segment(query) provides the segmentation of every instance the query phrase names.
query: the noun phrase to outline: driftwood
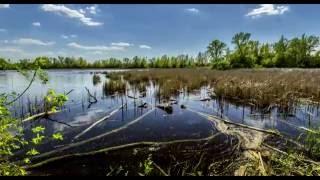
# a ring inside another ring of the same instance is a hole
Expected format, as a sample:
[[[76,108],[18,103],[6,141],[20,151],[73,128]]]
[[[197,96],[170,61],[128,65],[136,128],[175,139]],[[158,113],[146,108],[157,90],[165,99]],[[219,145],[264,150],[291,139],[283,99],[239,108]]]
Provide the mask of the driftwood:
[[[30,165],[26,165],[25,168],[29,169],[41,166],[47,164],[47,163],[63,159],[73,157],[77,157],[90,155],[94,155],[100,153],[105,153],[111,151],[138,146],[146,145],[149,146],[158,146],[169,145],[173,144],[180,143],[197,142],[208,141],[212,139],[221,134],[222,133],[217,133],[215,134],[205,138],[193,139],[188,139],[176,140],[160,142],[151,142],[147,141],[137,142],[111,147],[104,148],[102,149],[89,152],[81,153],[68,154],[66,155],[53,157],[45,160],[41,162],[34,164]]]
[[[108,119],[113,115],[123,108],[124,107],[127,105],[125,104],[126,105],[122,105],[118,108],[117,108],[111,112],[106,116],[97,121],[91,125],[83,131],[77,135],[73,138],[74,140],[79,138],[85,134],[93,128],[98,124]]]
[[[192,112],[196,113],[206,118],[211,121],[213,121],[209,119],[212,118],[213,118],[217,120],[222,121],[227,124],[230,124],[244,128],[253,130],[265,133],[274,135],[283,138],[289,142],[293,143],[294,144],[300,148],[304,148],[304,146],[298,142],[295,142],[297,141],[285,137],[278,132],[271,130],[267,130],[250,126],[233,122],[223,119],[220,118],[212,115],[196,111],[189,108],[188,110]]]
[[[154,108],[150,110],[134,120],[121,127],[110,131],[99,135],[85,140],[69,144],[61,148],[38,155],[34,156],[33,159],[44,157],[48,156],[55,153],[60,152],[64,150],[69,149],[73,147],[75,147],[91,142],[109,135],[112,134],[116,133],[122,130],[127,128],[143,119],[146,116],[154,111]]]
[[[22,120],[22,122],[25,122],[40,118],[50,115],[63,111],[61,110],[56,110],[58,111],[53,111],[45,112],[37,114],[34,115]]]

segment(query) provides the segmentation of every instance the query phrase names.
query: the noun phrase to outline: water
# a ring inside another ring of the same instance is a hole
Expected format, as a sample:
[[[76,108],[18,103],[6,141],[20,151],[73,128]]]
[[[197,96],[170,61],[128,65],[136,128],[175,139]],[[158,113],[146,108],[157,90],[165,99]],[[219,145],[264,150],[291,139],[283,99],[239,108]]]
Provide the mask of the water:
[[[206,89],[202,88],[199,92],[195,92],[188,95],[182,93],[176,97],[179,104],[173,104],[173,112],[169,114],[162,110],[155,107],[158,101],[155,97],[155,86],[151,85],[147,87],[146,96],[140,99],[148,103],[148,108],[139,108],[134,104],[139,104],[139,100],[132,99],[125,96],[106,96],[103,87],[103,83],[108,80],[102,72],[110,72],[115,70],[48,70],[49,80],[48,84],[42,84],[37,80],[28,91],[13,107],[12,112],[17,117],[23,117],[33,112],[28,107],[29,102],[41,101],[41,99],[49,89],[53,89],[58,93],[65,93],[73,90],[62,112],[52,115],[48,118],[39,119],[24,124],[27,139],[33,136],[29,129],[38,125],[42,125],[46,128],[45,133],[48,137],[38,149],[42,153],[62,148],[65,148],[49,155],[54,156],[64,155],[70,153],[89,152],[95,150],[108,147],[143,141],[167,141],[181,139],[186,139],[205,138],[218,132],[213,123],[195,113],[188,110],[190,109],[228,119],[234,122],[264,129],[276,129],[289,137],[294,138],[305,132],[300,127],[315,128],[319,126],[319,111],[318,107],[308,108],[302,105],[297,107],[293,115],[286,117],[279,115],[276,109],[267,115],[263,115],[259,111],[247,106],[238,105],[225,101],[213,100],[204,102],[199,100],[206,95]],[[2,71],[0,74],[0,92],[10,92],[14,91],[18,93],[28,86],[29,81],[18,73],[13,71]],[[96,122],[121,106],[123,102],[127,102],[128,105],[118,111],[109,118],[91,127]],[[50,140],[50,135],[57,132],[61,132],[65,139],[61,142],[57,142]],[[93,104],[88,103],[88,94],[85,87],[89,89],[91,93],[96,95],[98,102]],[[93,85],[93,73],[99,73],[102,82],[95,85]],[[186,105],[187,109],[181,109],[180,104]],[[126,93],[135,96],[133,90]],[[68,147],[70,143],[76,145]],[[145,116],[142,118],[137,120],[140,116]],[[23,150],[16,153],[20,154]]]

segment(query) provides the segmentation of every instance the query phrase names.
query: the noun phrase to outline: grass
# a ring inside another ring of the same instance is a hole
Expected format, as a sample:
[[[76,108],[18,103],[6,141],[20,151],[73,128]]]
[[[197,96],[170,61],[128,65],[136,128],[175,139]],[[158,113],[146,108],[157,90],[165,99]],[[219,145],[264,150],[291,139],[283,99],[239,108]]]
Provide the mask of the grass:
[[[253,106],[267,111],[277,106],[281,112],[288,112],[293,111],[296,104],[302,102],[316,103],[320,102],[320,70],[283,69],[252,69],[254,70],[244,69],[223,71],[204,69],[151,69],[153,70],[140,71],[136,70],[123,72],[115,72],[110,75],[113,79],[122,77],[131,84],[147,83],[151,82],[159,86],[159,95],[164,99],[177,94],[178,90],[184,90],[187,94],[206,86],[214,89],[215,95],[219,98],[225,99],[236,102]]]

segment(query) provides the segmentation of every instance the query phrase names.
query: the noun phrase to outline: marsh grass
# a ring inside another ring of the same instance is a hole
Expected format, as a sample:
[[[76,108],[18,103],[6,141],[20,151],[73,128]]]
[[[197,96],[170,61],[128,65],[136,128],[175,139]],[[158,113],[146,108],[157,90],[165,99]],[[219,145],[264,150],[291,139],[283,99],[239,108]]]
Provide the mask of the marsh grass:
[[[294,107],[301,102],[316,103],[320,102],[320,70],[284,69],[256,69],[251,70],[247,69],[223,71],[204,69],[152,69],[145,71],[140,71],[136,70],[123,72],[116,72],[108,75],[114,79],[122,77],[131,84],[135,84],[146,83],[150,81],[159,86],[159,90],[158,95],[165,98],[175,95],[181,90],[188,93],[206,86],[213,89],[215,98],[225,99],[230,101],[252,106],[258,109],[262,109],[267,112],[276,107],[279,109],[279,112],[289,113],[295,110]]]

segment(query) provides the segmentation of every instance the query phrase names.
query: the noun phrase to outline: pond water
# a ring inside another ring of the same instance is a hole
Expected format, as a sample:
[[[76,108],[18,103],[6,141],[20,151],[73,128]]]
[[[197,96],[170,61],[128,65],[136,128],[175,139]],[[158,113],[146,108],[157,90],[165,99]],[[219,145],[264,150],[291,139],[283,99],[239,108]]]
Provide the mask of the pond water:
[[[207,93],[204,87],[199,90],[189,94],[181,93],[175,97],[177,104],[172,104],[172,113],[168,113],[162,109],[155,107],[158,103],[155,93],[155,86],[151,85],[147,86],[145,96],[138,99],[129,98],[128,96],[137,97],[139,93],[129,90],[124,96],[119,95],[111,96],[106,91],[103,84],[109,79],[101,72],[110,72],[118,70],[48,70],[49,81],[46,85],[36,81],[22,98],[13,106],[12,113],[17,117],[22,117],[36,113],[29,105],[39,102],[49,89],[53,89],[58,93],[64,93],[74,90],[68,95],[69,99],[62,111],[48,117],[24,123],[27,138],[32,136],[30,128],[41,125],[46,128],[45,133],[49,135],[60,131],[63,135],[65,139],[61,142],[54,142],[47,139],[38,149],[43,154],[53,156],[58,156],[72,153],[87,152],[103,148],[126,144],[135,142],[150,141],[165,141],[183,139],[192,139],[205,138],[218,132],[213,123],[193,112],[194,111],[202,112],[227,119],[231,121],[263,129],[275,129],[291,138],[297,137],[304,132],[303,127],[308,128],[314,128],[319,126],[319,111],[318,107],[308,107],[301,105],[295,109],[295,113],[285,117],[280,115],[276,109],[267,115],[264,115],[248,106],[237,105],[229,102],[215,99],[208,101],[200,101]],[[29,81],[24,77],[18,73],[13,71],[0,71],[0,92],[10,92],[14,91],[18,93],[28,85]],[[89,89],[90,93],[96,95],[98,103],[88,103],[88,93],[85,88]],[[101,82],[95,84],[92,79],[95,73],[101,78]],[[142,102],[147,102],[147,107],[142,108],[137,106]],[[110,117],[106,119],[103,118],[112,113]],[[119,108],[126,102],[127,106]],[[181,108],[181,104],[188,108]],[[22,152],[17,152],[18,155]]]

